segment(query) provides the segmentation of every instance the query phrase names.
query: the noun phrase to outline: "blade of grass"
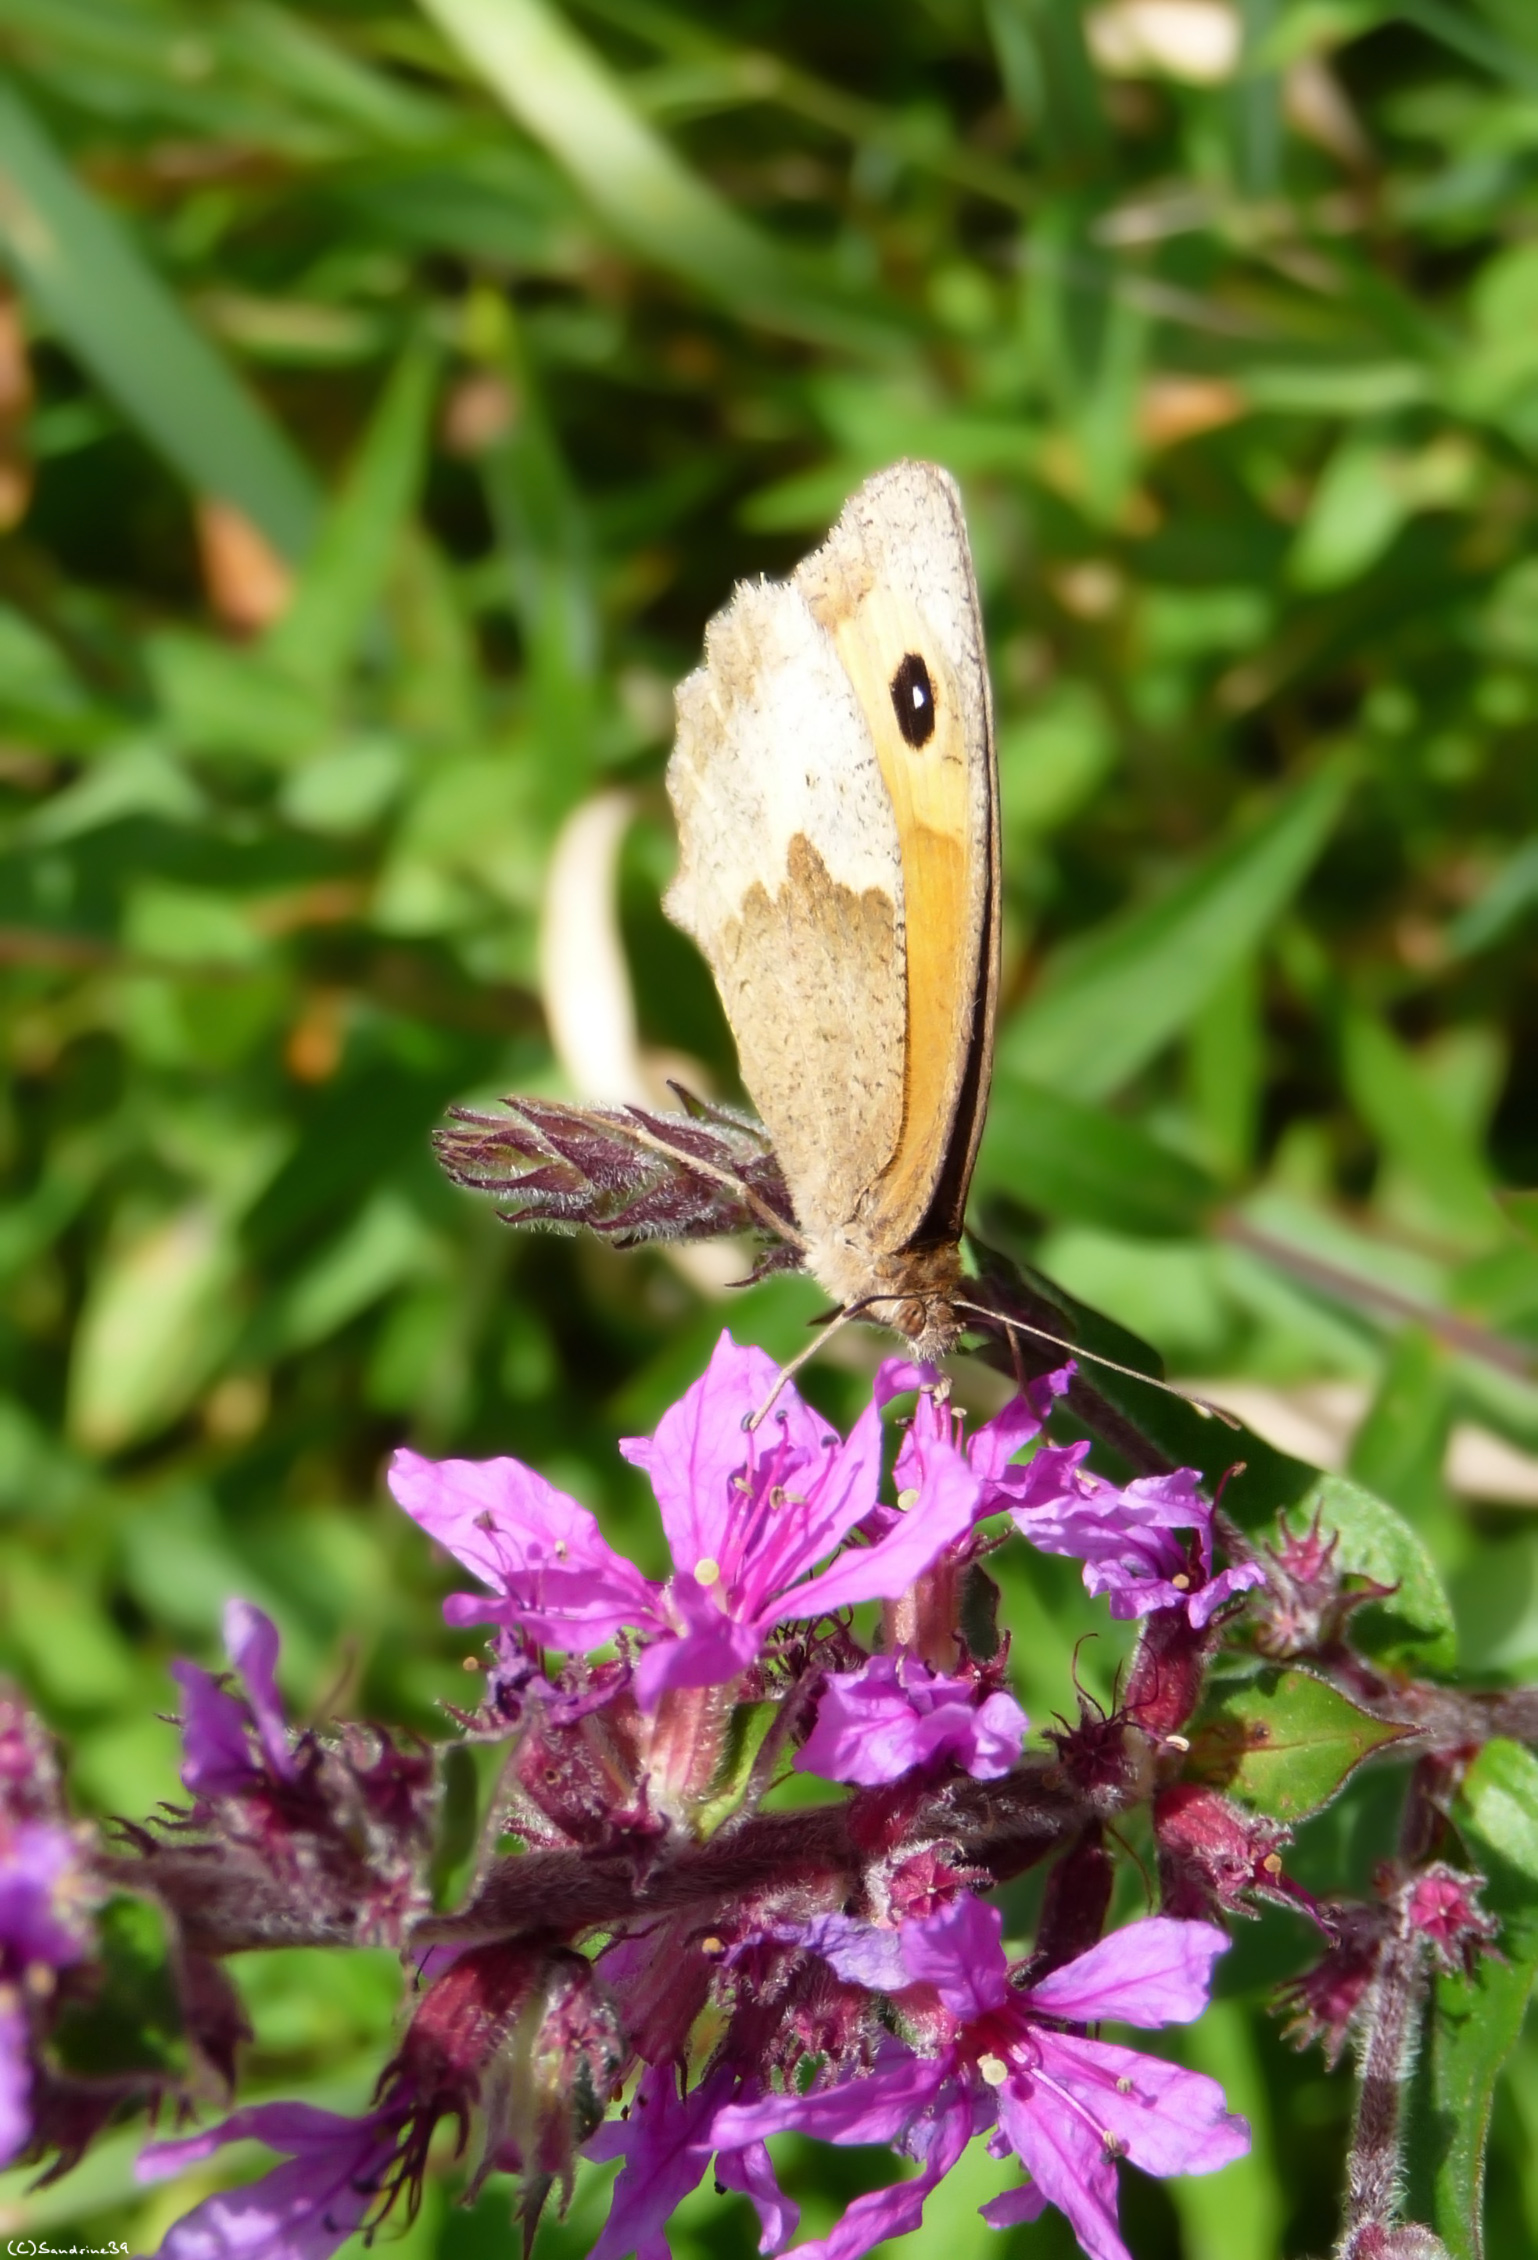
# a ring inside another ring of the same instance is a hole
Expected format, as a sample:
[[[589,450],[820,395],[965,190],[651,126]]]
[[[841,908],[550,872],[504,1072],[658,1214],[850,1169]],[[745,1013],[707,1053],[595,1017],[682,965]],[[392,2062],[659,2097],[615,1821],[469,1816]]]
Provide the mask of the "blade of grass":
[[[1359,1008],[1349,1013],[1342,1028],[1342,1065],[1344,1082],[1355,1107],[1381,1147],[1415,1182],[1418,1190],[1452,1232],[1478,1246],[1504,1230],[1489,1174],[1476,1144],[1447,1113],[1406,1048],[1383,1022]]]
[[[853,94],[760,48],[728,45],[698,24],[645,0],[577,0],[585,14],[608,22],[677,61],[712,67],[715,100],[725,103],[773,103],[859,146],[887,151],[918,171],[946,179],[1015,211],[1028,210],[1036,200],[1024,175],[957,142],[948,128],[939,134],[934,115],[909,116]]]
[[[1261,827],[1220,848],[1167,896],[1111,925],[1055,962],[1037,996],[1015,1020],[1000,1046],[1000,1064],[1019,1076],[1085,1099],[1104,1098],[1120,1088],[1190,1021],[1230,971],[1250,955],[1318,857],[1341,812],[1353,773],[1347,762],[1327,764],[1282,803]]]
[[[60,338],[132,424],[194,489],[232,504],[289,557],[302,553],[313,525],[315,498],[308,472],[288,441],[187,317],[120,225],[74,177],[13,85],[0,89],[0,252]]]
[[[853,303],[741,218],[642,121],[617,78],[556,10],[539,0],[422,0],[424,10],[481,75],[518,122],[559,161],[621,242],[639,256],[689,281],[746,318],[812,341],[853,349],[890,351],[900,334],[894,323]]]
[[[351,659],[392,560],[396,536],[415,497],[421,477],[436,367],[435,355],[420,345],[407,353],[393,373],[341,491],[327,517],[290,608],[268,639],[265,655],[299,679],[323,689],[333,686]]]

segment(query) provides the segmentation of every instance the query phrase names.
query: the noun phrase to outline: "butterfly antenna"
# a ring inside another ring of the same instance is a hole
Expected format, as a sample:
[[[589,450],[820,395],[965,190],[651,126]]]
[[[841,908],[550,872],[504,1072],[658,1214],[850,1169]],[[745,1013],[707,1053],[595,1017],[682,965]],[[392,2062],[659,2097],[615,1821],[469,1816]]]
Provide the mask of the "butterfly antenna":
[[[1225,1409],[1202,1398],[1190,1395],[1169,1383],[1033,1324],[952,1295],[950,1301],[955,1309],[969,1312],[1009,1331],[1023,1333],[1067,1352],[1076,1360],[1085,1360],[1156,1389],[1193,1408],[1204,1418],[1215,1418],[1231,1429],[1240,1430],[1243,1424]]]
[[[797,1373],[829,1339],[855,1316],[861,1306],[847,1306],[834,1314],[823,1326],[817,1337],[782,1368],[772,1389],[761,1405],[742,1423],[746,1433],[754,1433],[767,1417],[783,1391]]]

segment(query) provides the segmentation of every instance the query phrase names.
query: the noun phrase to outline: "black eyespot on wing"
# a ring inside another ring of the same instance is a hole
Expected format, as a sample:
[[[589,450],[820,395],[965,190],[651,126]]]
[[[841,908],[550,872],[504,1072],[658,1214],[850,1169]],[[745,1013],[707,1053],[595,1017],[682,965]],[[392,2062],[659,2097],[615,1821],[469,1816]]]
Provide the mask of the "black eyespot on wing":
[[[934,733],[936,721],[934,694],[929,672],[923,659],[918,653],[910,652],[903,657],[891,681],[890,691],[899,728],[906,743],[915,750],[925,745]]]

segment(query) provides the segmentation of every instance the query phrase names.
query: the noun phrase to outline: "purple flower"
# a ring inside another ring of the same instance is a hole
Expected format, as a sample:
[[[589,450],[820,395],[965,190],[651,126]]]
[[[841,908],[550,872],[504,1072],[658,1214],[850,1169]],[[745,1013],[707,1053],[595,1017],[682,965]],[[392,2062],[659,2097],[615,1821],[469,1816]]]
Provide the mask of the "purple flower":
[[[85,1959],[91,1945],[90,1896],[76,1840],[67,1828],[39,1818],[10,1823],[0,1821],[0,2164],[10,2163],[33,2136],[33,2029],[29,2003],[45,2003],[53,1996],[55,1975]]]
[[[915,2179],[859,2198],[827,2240],[800,2248],[807,2260],[856,2260],[874,2244],[918,2225],[924,2200],[976,2132],[994,2125],[993,2154],[1016,2152],[1032,2179],[982,2209],[994,2227],[1034,2218],[1049,2203],[1064,2212],[1089,2260],[1131,2260],[1118,2229],[1115,2161],[1124,2156],[1157,2175],[1216,2170],[1248,2150],[1248,2127],[1227,2109],[1214,2080],[1064,2028],[1112,2020],[1148,2027],[1193,2020],[1206,2004],[1212,1964],[1229,1942],[1214,1926],[1157,1917],[1134,1923],[1026,1989],[1010,1985],[998,1910],[968,1895],[900,1932],[906,1975],[939,1997],[950,2035],[934,2055],[922,2056],[893,2039],[871,2071],[810,2094],[786,2093],[724,2108],[713,2126],[716,2141],[727,2148],[791,2129],[840,2143],[890,2142],[922,2164]]]
[[[10,2164],[24,2148],[32,2132],[31,2095],[33,2080],[28,2022],[20,2007],[0,2008],[0,2166]]]
[[[193,1795],[240,1795],[268,1772],[279,1781],[294,1781],[297,1772],[275,1679],[279,1642],[277,1630],[263,1612],[242,1599],[231,1599],[225,1606],[222,1629],[226,1650],[245,1684],[245,1704],[216,1678],[185,1660],[173,1662],[171,1671],[184,1693],[182,1782]]]
[[[913,1769],[956,1765],[978,1779],[994,1779],[1008,1772],[1018,1758],[1029,1719],[1011,1695],[997,1690],[977,1702],[978,1687],[969,1679],[943,1677],[912,1656],[882,1654],[855,1671],[830,1674],[818,1702],[815,1724],[795,1762],[796,1767],[832,1780],[869,1786],[892,1781]]]
[[[937,1451],[961,1454],[979,1486],[977,1513],[981,1517],[1013,1503],[1013,1497],[994,1494],[1023,1479],[1029,1470],[1011,1466],[1016,1454],[1039,1437],[1056,1399],[1066,1392],[1075,1370],[1071,1364],[1034,1382],[1010,1400],[996,1416],[965,1436],[963,1416],[951,1411],[937,1385],[940,1376],[934,1368],[899,1359],[885,1359],[877,1370],[875,1401],[883,1406],[899,1395],[917,1391],[915,1409],[898,1454],[894,1474],[900,1501],[921,1489],[930,1460]],[[1042,1447],[1029,1464],[1054,1467],[1070,1453],[1074,1468],[1089,1446]],[[892,1509],[878,1509],[877,1520],[892,1518]]]
[[[846,1444],[788,1387],[760,1429],[745,1425],[779,1382],[778,1368],[761,1350],[739,1348],[723,1333],[704,1376],[663,1417],[653,1438],[626,1441],[620,1449],[651,1476],[676,1569],[666,1586],[655,1586],[608,1546],[591,1514],[516,1461],[431,1463],[408,1451],[397,1452],[388,1478],[397,1500],[433,1537],[493,1588],[493,1597],[455,1596],[444,1607],[450,1623],[500,1622],[566,1651],[588,1651],[630,1626],[648,1638],[634,1675],[638,1701],[650,1710],[668,1688],[721,1685],[752,1665],[774,1625],[901,1593],[974,1520],[979,1487],[958,1453],[935,1445],[907,1511],[893,1516],[874,1544],[838,1550],[875,1508],[882,1442],[878,1406],[866,1408]]]
[[[182,1691],[183,1779],[192,1807],[130,1832],[147,1888],[176,1913],[186,1947],[214,1958],[252,1945],[399,1943],[409,1922],[426,1907],[437,1802],[436,1770],[428,1748],[350,1723],[327,1734],[287,1727],[275,1679],[279,1635],[269,1619],[247,1601],[231,1600],[224,1613],[224,1636],[245,1690],[186,1661],[171,1665]]]
[[[139,2158],[136,2173],[141,2182],[161,2180],[199,2163],[230,2141],[257,2140],[287,2155],[287,2161],[258,2180],[210,2195],[174,2224],[158,2249],[162,2260],[325,2260],[363,2226],[383,2193],[401,2136],[401,2114],[390,2109],[355,2118],[296,2103],[273,2103],[237,2111],[219,2125],[195,2136],[150,2146]]]
[[[1158,1609],[1181,1609],[1194,1629],[1202,1629],[1225,1600],[1266,1580],[1259,1564],[1239,1564],[1213,1576],[1212,1505],[1200,1494],[1198,1472],[1184,1468],[1162,1477],[1138,1478],[1122,1489],[1080,1467],[1086,1444],[1042,1449],[1025,1469],[1011,1469],[998,1485],[994,1504],[1007,1505],[1020,1532],[1041,1550],[1081,1559],[1087,1591],[1108,1596],[1112,1617],[1125,1620],[1145,1616]],[[1194,1533],[1190,1543],[1176,1532]]]
[[[679,2203],[699,2184],[717,2146],[711,2124],[739,2088],[737,2072],[723,2063],[687,2094],[680,2094],[677,2070],[669,2064],[642,2073],[627,2119],[610,2121],[588,2144],[589,2155],[601,2160],[619,2157],[625,2161],[614,2188],[609,2218],[589,2260],[667,2260],[670,2252],[663,2227]],[[719,2186],[749,2195],[761,2224],[760,2253],[778,2253],[796,2230],[799,2209],[781,2193],[764,2142],[754,2139],[718,2155],[714,2174]]]
[[[81,1961],[89,1950],[91,1935],[88,1920],[90,1897],[81,1864],[80,1848],[69,1829],[44,1821],[29,1821],[9,1827],[0,1826],[0,1983],[25,1985],[29,1971],[57,1972]]]
[[[355,2119],[301,2104],[270,2104],[242,2110],[200,2135],[149,2147],[138,2162],[140,2180],[157,2180],[201,2161],[231,2140],[258,2139],[288,2158],[256,2183],[208,2198],[175,2225],[161,2248],[168,2260],[323,2260],[360,2227],[377,2228],[398,2200],[414,2213],[435,2129],[446,2120],[456,2125],[462,2150],[476,2121],[481,2129],[479,2173],[526,2170],[532,2180],[568,2181],[575,2148],[592,2130],[623,2059],[615,2014],[582,1957],[496,1939],[464,1950],[428,1976],[398,2050],[379,2078],[376,2108]]]

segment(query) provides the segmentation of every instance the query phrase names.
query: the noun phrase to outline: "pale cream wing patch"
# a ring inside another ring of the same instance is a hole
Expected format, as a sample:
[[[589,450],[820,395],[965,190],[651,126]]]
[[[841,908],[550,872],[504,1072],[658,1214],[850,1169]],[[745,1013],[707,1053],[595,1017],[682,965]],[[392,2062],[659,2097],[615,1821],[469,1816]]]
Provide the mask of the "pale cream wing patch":
[[[906,1014],[901,863],[896,818],[869,729],[834,642],[794,584],[744,584],[707,631],[705,664],[678,688],[678,735],[667,776],[680,836],[681,862],[665,907],[709,961],[736,1041],[744,1082],[774,1142],[804,1230],[817,1236],[843,1225],[895,1154],[902,1134]]]

